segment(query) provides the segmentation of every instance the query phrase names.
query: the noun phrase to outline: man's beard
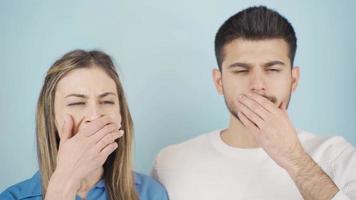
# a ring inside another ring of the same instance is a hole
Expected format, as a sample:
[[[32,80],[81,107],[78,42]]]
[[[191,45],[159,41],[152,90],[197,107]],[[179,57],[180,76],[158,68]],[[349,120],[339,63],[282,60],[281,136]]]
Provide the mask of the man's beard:
[[[227,98],[224,94],[224,97],[225,103],[229,111],[233,116],[239,120],[241,119],[239,118],[236,109],[235,111],[233,105],[235,100],[236,102],[238,98],[232,99]],[[277,102],[277,98],[274,96],[264,95],[260,95],[266,98],[274,104],[278,103]],[[291,94],[290,92],[288,99],[287,106],[286,104],[286,109],[288,108],[291,98]],[[280,105],[277,106],[280,107]]]

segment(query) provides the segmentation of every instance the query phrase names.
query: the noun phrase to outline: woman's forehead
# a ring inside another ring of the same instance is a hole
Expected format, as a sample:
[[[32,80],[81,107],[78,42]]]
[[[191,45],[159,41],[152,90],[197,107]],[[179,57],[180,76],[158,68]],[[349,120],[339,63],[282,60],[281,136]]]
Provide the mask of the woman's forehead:
[[[117,95],[116,85],[114,80],[103,70],[98,67],[91,67],[89,68],[84,68],[76,69],[70,72],[63,77],[58,83],[56,90],[64,95],[67,95],[71,93],[75,93],[91,95],[95,94],[99,95],[105,93],[111,92]]]

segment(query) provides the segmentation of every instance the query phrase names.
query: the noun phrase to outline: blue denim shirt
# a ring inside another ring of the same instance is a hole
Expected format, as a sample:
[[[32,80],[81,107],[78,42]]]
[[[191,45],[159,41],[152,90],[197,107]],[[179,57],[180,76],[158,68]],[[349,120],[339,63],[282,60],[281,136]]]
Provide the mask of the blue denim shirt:
[[[38,200],[42,199],[41,181],[39,171],[33,177],[29,179],[14,185],[10,187],[0,194],[0,200],[20,200],[24,199],[29,200]],[[168,200],[168,196],[164,187],[151,177],[139,173],[135,173],[135,180],[136,190],[141,200]],[[104,180],[100,180],[88,193],[86,199],[89,200],[104,200],[108,199],[106,190]],[[76,200],[81,200],[77,195]]]

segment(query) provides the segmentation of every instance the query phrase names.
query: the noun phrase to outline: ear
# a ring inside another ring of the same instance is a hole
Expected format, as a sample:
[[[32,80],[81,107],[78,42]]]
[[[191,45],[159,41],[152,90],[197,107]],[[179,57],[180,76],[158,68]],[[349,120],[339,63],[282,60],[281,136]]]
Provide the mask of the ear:
[[[215,87],[216,87],[218,94],[223,95],[222,77],[222,73],[218,68],[214,68],[212,71],[212,75]]]
[[[300,68],[296,66],[294,67],[293,67],[291,75],[292,75],[292,92],[295,92],[297,88],[299,82],[300,74]]]

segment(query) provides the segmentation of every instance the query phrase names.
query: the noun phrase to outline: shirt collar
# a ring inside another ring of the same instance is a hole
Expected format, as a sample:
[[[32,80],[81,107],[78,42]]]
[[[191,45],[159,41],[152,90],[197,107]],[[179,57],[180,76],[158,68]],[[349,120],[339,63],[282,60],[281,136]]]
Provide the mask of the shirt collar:
[[[36,172],[30,179],[26,180],[19,185],[21,191],[19,194],[19,199],[38,196],[42,195],[41,179],[40,176],[39,172]]]
[[[140,176],[135,172],[134,175],[135,183],[136,185],[140,185],[142,181]]]
[[[96,183],[95,187],[100,188],[105,188],[105,183],[104,179],[101,179]]]
[[[142,182],[141,177],[136,173],[134,173],[134,177],[135,185],[140,185]],[[100,179],[102,180],[99,180],[97,184],[94,186],[99,188],[103,188],[105,187],[105,183],[104,179]]]

